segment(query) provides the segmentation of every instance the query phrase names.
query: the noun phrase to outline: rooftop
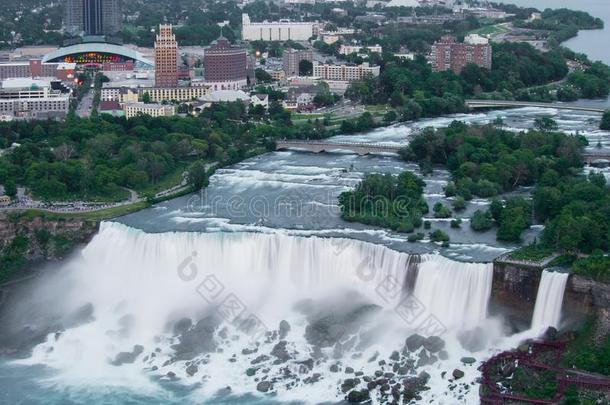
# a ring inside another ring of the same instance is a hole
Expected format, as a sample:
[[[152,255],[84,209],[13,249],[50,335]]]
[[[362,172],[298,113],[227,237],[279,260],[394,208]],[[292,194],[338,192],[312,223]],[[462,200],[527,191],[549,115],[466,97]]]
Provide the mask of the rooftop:
[[[39,88],[50,87],[51,85],[50,81],[32,79],[28,78],[11,78],[1,81],[1,89],[35,89]]]

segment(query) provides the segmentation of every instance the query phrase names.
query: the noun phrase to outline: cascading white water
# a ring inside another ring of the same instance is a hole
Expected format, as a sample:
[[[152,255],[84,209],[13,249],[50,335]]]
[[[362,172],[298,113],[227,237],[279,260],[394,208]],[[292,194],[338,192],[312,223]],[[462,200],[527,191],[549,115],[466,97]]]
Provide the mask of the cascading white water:
[[[482,264],[462,263],[428,256],[431,260],[423,261],[420,267],[414,293],[430,311],[438,317],[445,326],[453,328],[472,328],[480,324],[486,319],[489,298],[491,292],[493,273],[491,264]]]
[[[74,383],[90,385],[102,381],[106,384],[134,386],[143,391],[158,389],[142,371],[159,370],[157,374],[162,377],[170,370],[186,381],[193,381],[185,371],[186,363],[172,359],[176,338],[172,328],[179,319],[188,318],[195,322],[221,306],[230,297],[236,298],[240,312],[234,319],[255,315],[270,330],[275,330],[281,320],[288,320],[293,328],[289,335],[290,347],[305,361],[312,346],[304,336],[311,319],[295,310],[295,305],[306,300],[323,303],[318,311],[350,310],[372,304],[381,309],[369,319],[368,332],[377,336],[375,341],[362,348],[358,358],[366,359],[376,352],[388,354],[403,344],[405,337],[414,332],[424,334],[451,333],[481,325],[486,319],[493,274],[491,264],[458,263],[437,255],[423,255],[418,269],[413,256],[370,243],[347,239],[290,236],[283,233],[172,233],[150,234],[116,223],[103,223],[99,233],[83,251],[81,257],[73,260],[67,273],[65,288],[57,302],[67,313],[89,302],[93,308],[93,321],[50,336],[46,342],[37,346],[27,363],[48,365],[60,370],[62,377]],[[251,346],[253,341],[237,336],[230,339],[219,337],[219,329],[213,334],[223,345],[223,352],[205,354],[205,364],[213,364],[213,374],[204,374],[203,395],[208,397],[228,385],[244,392],[257,391],[243,371],[250,366],[251,357],[233,355]],[[326,384],[316,399],[310,385],[302,392],[292,387],[287,399],[302,399],[304,394],[315,402],[337,394],[337,384]],[[144,347],[137,361],[118,366],[111,364],[119,352],[131,352],[136,345]],[[397,315],[401,303],[417,301],[417,311]],[[419,329],[430,316],[439,321],[436,329]],[[374,373],[376,364],[362,360],[357,366]],[[273,349],[273,344],[258,342],[260,351]],[[409,280],[408,271],[416,271],[415,282]],[[232,320],[225,319],[226,326],[231,328]],[[233,327],[229,333],[239,333]]]
[[[544,270],[541,276],[531,326],[533,332],[538,333],[543,333],[547,327],[558,327],[560,323],[563,298],[567,281],[569,275],[565,273]]]

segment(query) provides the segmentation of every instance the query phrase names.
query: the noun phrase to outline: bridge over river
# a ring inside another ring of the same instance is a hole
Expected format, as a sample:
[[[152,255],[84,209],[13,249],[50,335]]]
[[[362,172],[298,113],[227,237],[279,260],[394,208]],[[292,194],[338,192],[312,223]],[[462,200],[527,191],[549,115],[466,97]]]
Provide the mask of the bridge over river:
[[[378,145],[370,143],[349,143],[347,142],[335,143],[320,141],[298,140],[285,140],[276,142],[276,150],[296,149],[305,150],[315,153],[327,152],[334,150],[342,150],[347,151],[361,155],[384,153],[398,153],[401,147],[397,146],[382,145]]]
[[[513,107],[528,107],[549,108],[578,111],[600,113],[606,111],[602,108],[588,106],[559,103],[548,103],[532,102],[516,101],[494,100],[466,100],[465,105],[470,108],[490,108]]]
[[[335,150],[348,151],[360,155],[387,153],[398,153],[402,147],[370,143],[358,143],[340,142],[334,143],[321,140],[312,141],[308,140],[284,140],[276,142],[276,150],[282,150],[293,149],[304,150],[315,153],[329,152]],[[610,151],[607,150],[603,151],[596,151],[586,152],[582,155],[587,164],[600,160],[606,160],[610,161]]]

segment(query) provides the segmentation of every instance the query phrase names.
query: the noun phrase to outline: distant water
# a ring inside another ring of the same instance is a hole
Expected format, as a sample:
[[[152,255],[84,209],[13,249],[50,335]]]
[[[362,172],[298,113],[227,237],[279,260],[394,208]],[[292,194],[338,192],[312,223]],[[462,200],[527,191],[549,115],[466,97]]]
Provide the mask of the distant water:
[[[516,4],[523,7],[533,7],[543,10],[547,8],[565,8],[582,11],[586,11],[595,17],[601,18],[605,23],[605,28],[602,30],[583,30],[579,32],[578,36],[564,43],[564,45],[576,52],[586,54],[591,60],[604,62],[606,64],[610,65],[610,52],[608,52],[608,45],[610,42],[610,0],[499,0],[502,2]],[[610,98],[601,102],[588,102],[590,104],[610,106]]]
[[[502,0],[500,2],[516,4],[523,7],[534,7],[543,10],[547,8],[565,8],[582,11],[586,11],[595,17],[601,18],[605,23],[605,28],[602,30],[591,30],[581,31],[578,36],[566,42],[565,45],[576,52],[587,54],[591,60],[599,60],[610,65],[610,54],[607,45],[610,41],[610,2],[607,0]]]

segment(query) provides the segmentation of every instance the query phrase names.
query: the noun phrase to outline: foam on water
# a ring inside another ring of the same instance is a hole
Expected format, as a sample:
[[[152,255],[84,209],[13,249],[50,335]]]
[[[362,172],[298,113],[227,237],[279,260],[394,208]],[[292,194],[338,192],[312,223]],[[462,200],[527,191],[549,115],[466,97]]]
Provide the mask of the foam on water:
[[[85,304],[93,306],[93,320],[48,337],[23,364],[42,364],[57,370],[52,383],[68,389],[86,386],[126,387],[153,395],[167,383],[188,387],[192,397],[208,400],[230,385],[232,395],[256,393],[256,382],[244,373],[258,355],[272,352],[277,340],[254,339],[240,328],[238,321],[254,314],[272,332],[283,319],[290,323],[291,329],[285,338],[291,358],[286,364],[265,363],[268,378],[273,379],[276,398],[281,401],[298,400],[314,403],[343,398],[344,394],[338,388],[347,375],[329,372],[329,365],[335,362],[372,375],[380,366],[371,357],[385,358],[402,347],[405,338],[414,332],[443,335],[449,355],[448,363],[422,367],[431,373],[433,390],[425,395],[443,401],[467,403],[478,395],[475,389],[460,388],[460,401],[449,391],[441,373],[469,352],[460,346],[457,336],[465,330],[483,327],[490,342],[501,338],[500,327],[486,315],[493,274],[491,264],[458,263],[435,255],[413,256],[378,245],[347,239],[290,236],[283,233],[173,233],[149,234],[115,223],[103,223],[100,232],[82,252],[82,256],[70,262],[61,274],[65,287],[56,303],[68,313]],[[317,312],[373,309],[375,316],[363,316],[355,329],[345,330],[343,353],[337,357],[336,346],[321,348],[326,360],[317,360],[312,370],[305,370],[300,362],[311,359],[312,344],[306,337],[313,313],[296,309],[308,302]],[[213,333],[214,349],[200,351],[189,360],[177,358],[175,348],[181,337],[172,331],[177,321],[186,317],[196,322],[213,314],[230,295],[243,305],[243,311],[231,321],[225,318]],[[114,366],[118,353],[132,351],[137,344],[143,348],[133,361]],[[397,310],[406,300],[422,308],[416,317]],[[473,365],[464,382],[472,382],[478,375]],[[310,384],[302,381],[318,372],[321,380]],[[187,372],[189,364],[197,364],[197,371],[192,376]],[[246,348],[257,348],[257,353],[242,353]],[[285,379],[286,372],[301,378]],[[416,256],[420,265],[411,263]]]

